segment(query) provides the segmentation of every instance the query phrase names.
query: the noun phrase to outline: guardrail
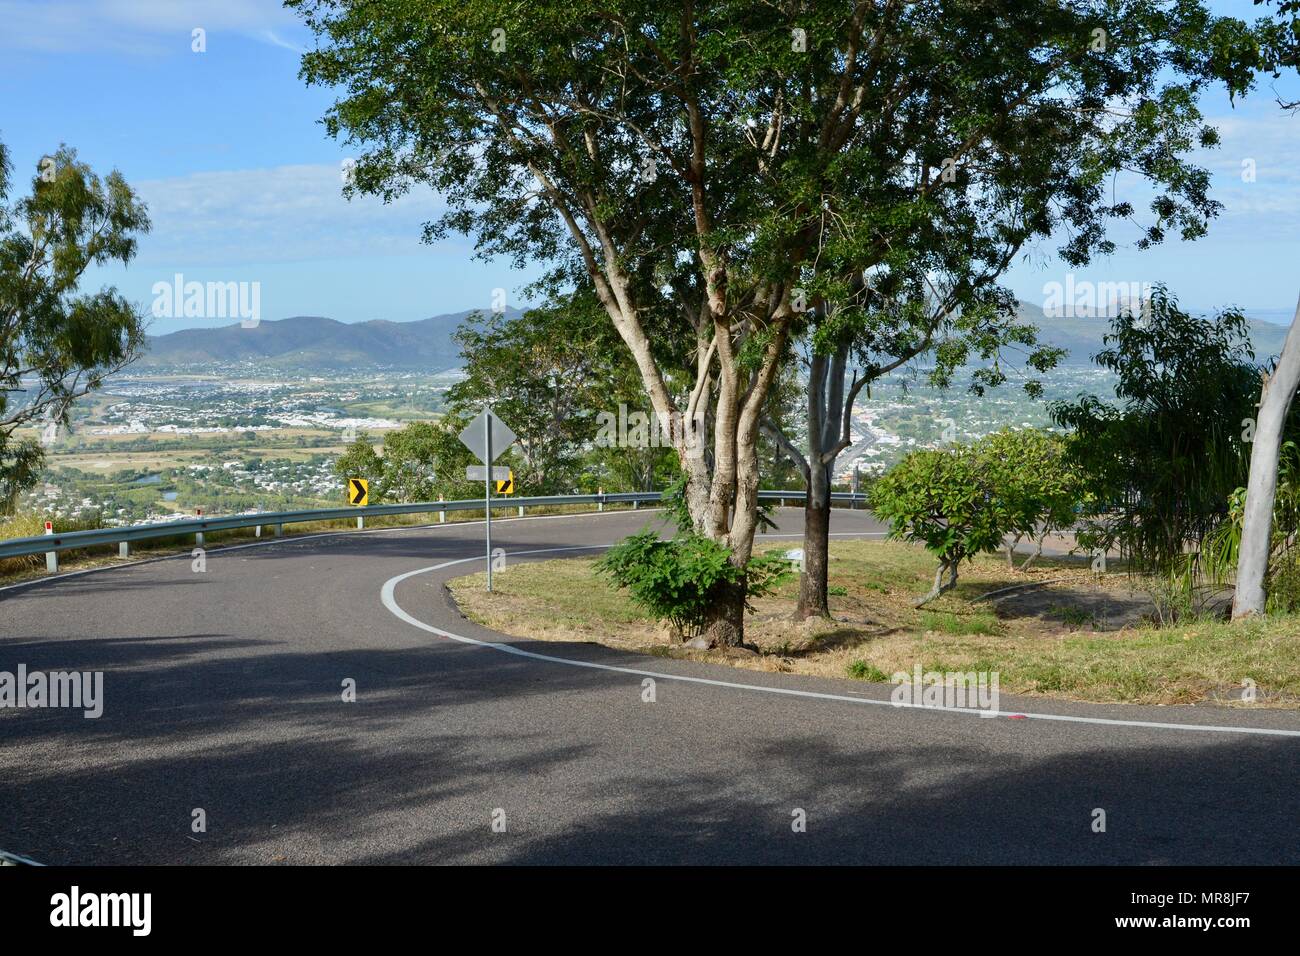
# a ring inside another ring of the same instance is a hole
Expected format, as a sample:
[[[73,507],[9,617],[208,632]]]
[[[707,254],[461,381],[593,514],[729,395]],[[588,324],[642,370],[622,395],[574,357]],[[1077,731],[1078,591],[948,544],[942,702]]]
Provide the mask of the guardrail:
[[[484,499],[460,500],[244,514],[225,516],[205,516],[176,521],[69,532],[0,540],[0,558],[46,554],[49,571],[57,570],[57,552],[118,544],[121,556],[128,556],[130,542],[194,535],[198,546],[202,546],[204,533],[253,527],[259,537],[263,528],[271,527],[275,536],[281,536],[285,524],[356,519],[358,528],[364,528],[365,518],[405,514],[438,513],[443,522],[447,512],[484,510]],[[663,493],[657,492],[616,493],[498,498],[490,499],[494,514],[500,509],[515,508],[521,517],[529,507],[593,504],[601,511],[606,504],[651,504],[660,502]],[[803,501],[806,493],[800,490],[760,490],[759,499],[766,501]],[[848,503],[852,508],[864,503],[866,495],[846,493],[832,493],[832,503]]]

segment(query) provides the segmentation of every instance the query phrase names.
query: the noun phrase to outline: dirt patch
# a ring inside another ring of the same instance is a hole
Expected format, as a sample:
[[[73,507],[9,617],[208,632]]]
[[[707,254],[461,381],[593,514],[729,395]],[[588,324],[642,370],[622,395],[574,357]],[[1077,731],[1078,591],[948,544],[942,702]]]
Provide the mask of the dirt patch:
[[[1080,631],[1107,633],[1138,626],[1151,619],[1155,608],[1150,595],[1139,590],[1120,588],[1105,588],[1086,582],[1061,582],[1023,588],[988,600],[988,605],[1000,619],[1013,620],[1042,634],[1051,634]]]

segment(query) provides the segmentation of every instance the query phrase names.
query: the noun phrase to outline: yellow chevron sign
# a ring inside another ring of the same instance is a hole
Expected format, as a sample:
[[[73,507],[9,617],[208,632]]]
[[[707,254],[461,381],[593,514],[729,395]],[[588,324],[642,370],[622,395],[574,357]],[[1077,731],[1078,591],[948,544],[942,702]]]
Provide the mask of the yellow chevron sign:
[[[350,478],[348,482],[347,495],[350,504],[354,505],[363,506],[367,505],[368,501],[368,480],[363,478]]]
[[[497,494],[508,495],[513,494],[515,489],[514,482],[513,472],[511,471],[508,478],[504,480],[497,480],[495,483],[495,489]]]

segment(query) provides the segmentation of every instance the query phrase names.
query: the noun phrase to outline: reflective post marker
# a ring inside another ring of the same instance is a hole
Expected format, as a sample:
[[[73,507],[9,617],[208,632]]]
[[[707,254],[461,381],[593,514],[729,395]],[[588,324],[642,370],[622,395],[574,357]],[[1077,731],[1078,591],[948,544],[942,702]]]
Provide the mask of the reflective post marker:
[[[56,551],[46,552],[46,563],[47,573],[55,573],[59,570],[58,563],[58,556]],[[53,535],[52,521],[46,521],[44,533],[47,535]]]

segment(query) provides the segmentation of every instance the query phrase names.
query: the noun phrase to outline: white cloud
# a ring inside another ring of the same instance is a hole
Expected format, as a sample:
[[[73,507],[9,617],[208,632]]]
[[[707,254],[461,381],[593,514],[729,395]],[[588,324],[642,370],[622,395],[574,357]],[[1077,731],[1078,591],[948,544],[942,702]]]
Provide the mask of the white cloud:
[[[421,225],[441,213],[443,206],[431,189],[416,189],[387,205],[373,197],[342,198],[342,167],[326,165],[292,165],[263,169],[196,173],[180,177],[137,182],[135,187],[148,206],[153,229],[140,243],[138,265],[192,263],[191,269],[226,263],[282,262],[346,256],[407,255],[426,248],[419,241]]]
[[[0,49],[64,52],[103,50],[140,55],[155,55],[171,49],[189,50],[191,30],[203,28],[210,36],[224,32],[238,33],[268,44],[302,52],[286,36],[306,34],[296,17],[273,0],[0,0]]]

